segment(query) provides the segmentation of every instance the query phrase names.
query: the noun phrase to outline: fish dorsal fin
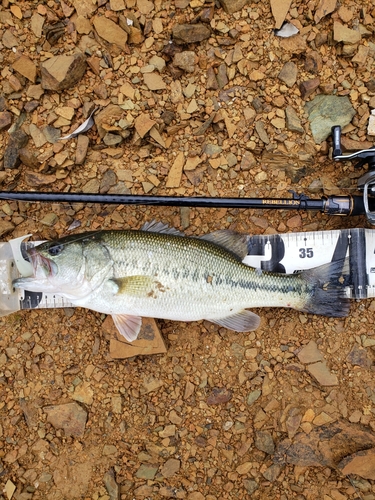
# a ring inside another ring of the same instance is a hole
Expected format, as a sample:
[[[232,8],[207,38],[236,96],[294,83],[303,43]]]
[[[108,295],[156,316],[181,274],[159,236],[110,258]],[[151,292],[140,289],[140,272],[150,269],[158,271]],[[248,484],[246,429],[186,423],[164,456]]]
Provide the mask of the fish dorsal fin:
[[[153,221],[147,222],[141,227],[142,231],[155,232],[165,234],[180,236],[185,236],[184,233],[183,233],[172,227],[164,223],[155,220],[151,220]]]
[[[200,239],[205,240],[220,246],[230,251],[236,255],[242,260],[243,260],[248,253],[247,238],[248,238],[245,234],[241,234],[231,230],[224,229],[215,231],[206,235],[201,236]]]
[[[128,342],[132,342],[137,339],[139,333],[141,328],[142,322],[142,318],[138,316],[127,315],[123,314],[112,314],[113,321],[119,332]]]
[[[212,318],[208,320],[221,326],[234,331],[241,332],[245,332],[252,331],[257,329],[260,323],[260,317],[254,313],[250,311],[246,310],[242,310],[236,314],[222,318],[213,320]]]

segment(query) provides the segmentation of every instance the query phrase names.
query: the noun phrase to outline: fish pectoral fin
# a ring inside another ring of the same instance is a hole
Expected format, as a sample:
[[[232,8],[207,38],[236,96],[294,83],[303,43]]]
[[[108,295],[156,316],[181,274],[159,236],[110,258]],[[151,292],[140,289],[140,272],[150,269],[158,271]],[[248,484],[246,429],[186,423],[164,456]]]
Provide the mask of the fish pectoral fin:
[[[121,278],[114,278],[109,281],[115,284],[114,291],[115,295],[129,295],[139,297],[143,297],[150,293],[154,282],[154,278],[149,276],[139,275],[130,276]]]
[[[260,321],[260,317],[254,313],[247,310],[243,310],[235,314],[218,319],[207,319],[210,321],[228,329],[239,332],[246,332],[255,330],[259,327]]]
[[[142,323],[142,318],[138,316],[134,316],[122,314],[112,314],[113,321],[119,332],[128,342],[132,342],[137,339]]]

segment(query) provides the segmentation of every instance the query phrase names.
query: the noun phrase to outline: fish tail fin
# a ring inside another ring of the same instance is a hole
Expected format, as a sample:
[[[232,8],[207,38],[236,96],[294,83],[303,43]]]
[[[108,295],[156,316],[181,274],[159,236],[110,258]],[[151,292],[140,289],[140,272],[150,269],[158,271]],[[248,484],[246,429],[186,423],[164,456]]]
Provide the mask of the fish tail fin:
[[[348,259],[342,259],[311,269],[302,272],[301,277],[306,281],[311,292],[307,301],[301,311],[331,317],[344,317],[349,314],[350,306],[350,301],[346,295],[345,286],[347,286],[346,279],[350,274]]]

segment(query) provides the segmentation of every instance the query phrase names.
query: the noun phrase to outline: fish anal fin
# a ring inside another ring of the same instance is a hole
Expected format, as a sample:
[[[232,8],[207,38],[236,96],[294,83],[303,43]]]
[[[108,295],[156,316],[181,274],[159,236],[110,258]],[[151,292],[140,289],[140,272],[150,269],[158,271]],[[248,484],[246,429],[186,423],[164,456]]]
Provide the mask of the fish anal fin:
[[[223,230],[219,230],[202,236],[199,238],[208,241],[224,248],[238,256],[242,261],[248,253],[248,237],[244,234],[238,233],[234,231],[225,229]]]
[[[118,278],[112,278],[110,281],[116,285],[115,290],[115,295],[129,295],[139,297],[143,297],[147,295],[152,290],[152,286],[154,282],[154,278],[149,276],[139,275],[133,275],[135,276],[130,276]]]
[[[138,316],[127,315],[123,314],[112,314],[113,321],[119,332],[128,342],[132,342],[137,339],[139,333],[141,328],[142,322],[142,318]]]
[[[247,310],[243,310],[237,313],[218,319],[207,319],[210,321],[228,329],[239,332],[246,332],[255,330],[259,327],[260,321],[260,317],[254,313]]]

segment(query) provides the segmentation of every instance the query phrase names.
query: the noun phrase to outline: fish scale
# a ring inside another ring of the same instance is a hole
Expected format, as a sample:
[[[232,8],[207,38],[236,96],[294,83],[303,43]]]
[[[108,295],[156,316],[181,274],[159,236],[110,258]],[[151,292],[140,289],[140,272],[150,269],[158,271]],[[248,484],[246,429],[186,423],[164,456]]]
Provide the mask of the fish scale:
[[[151,224],[148,230],[104,231],[72,235],[53,242],[46,242],[34,248],[29,254],[34,267],[34,277],[15,280],[15,286],[37,291],[49,291],[67,298],[75,305],[112,315],[117,327],[128,340],[134,340],[138,334],[142,316],[182,321],[208,320],[235,331],[248,331],[257,328],[260,320],[249,308],[268,307],[291,307],[298,310],[331,316],[345,316],[348,311],[348,303],[344,298],[344,288],[327,288],[326,283],[336,280],[345,264],[341,261],[296,274],[290,275],[261,272],[241,262],[247,252],[246,237],[228,230],[218,231],[200,238],[186,237],[158,224],[157,229]]]

